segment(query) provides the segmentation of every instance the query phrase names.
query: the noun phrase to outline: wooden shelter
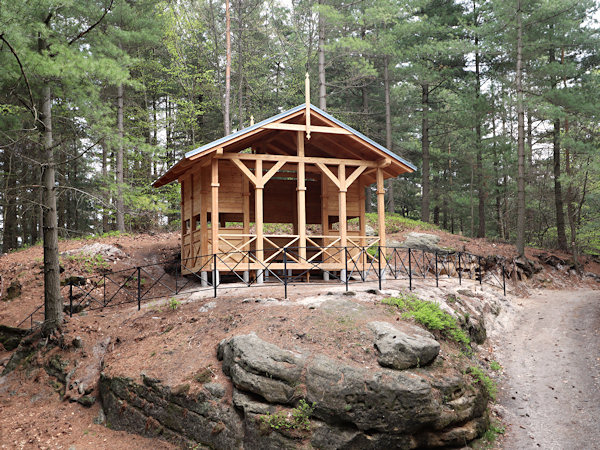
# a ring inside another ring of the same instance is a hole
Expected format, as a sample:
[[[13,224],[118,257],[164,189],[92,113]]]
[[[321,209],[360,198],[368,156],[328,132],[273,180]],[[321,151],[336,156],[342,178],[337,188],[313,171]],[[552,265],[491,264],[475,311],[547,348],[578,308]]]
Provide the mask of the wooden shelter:
[[[322,270],[328,279],[329,272],[344,271],[347,257],[356,258],[368,247],[385,246],[384,180],[416,169],[413,165],[313,105],[306,103],[191,151],[153,184],[155,188],[178,180],[181,186],[182,273],[201,273],[204,281],[208,271],[243,273],[245,281],[254,273],[258,282],[262,282],[265,271],[292,270]],[[365,187],[375,182],[377,186],[378,236],[367,236],[365,216]],[[269,233],[267,224],[287,224],[288,234]],[[349,230],[348,221],[357,218],[352,222],[354,230]]]

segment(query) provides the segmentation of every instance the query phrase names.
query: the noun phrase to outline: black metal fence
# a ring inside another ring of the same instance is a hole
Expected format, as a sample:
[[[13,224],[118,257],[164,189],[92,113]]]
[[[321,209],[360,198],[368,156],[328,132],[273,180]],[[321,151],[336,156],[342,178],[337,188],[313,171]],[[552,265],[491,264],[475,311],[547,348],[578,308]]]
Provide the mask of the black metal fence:
[[[460,285],[465,278],[500,288],[506,296],[506,261],[498,263],[495,257],[485,257],[464,252],[435,252],[405,248],[371,246],[367,247],[311,247],[284,247],[271,254],[268,262],[257,260],[257,250],[220,253],[179,260],[172,260],[114,271],[106,271],[100,275],[81,274],[67,279],[63,287],[63,297],[67,299],[64,311],[71,316],[84,310],[96,310],[135,302],[140,310],[142,302],[188,293],[208,291],[216,298],[220,288],[238,289],[261,285],[282,285],[284,298],[288,298],[288,286],[304,283],[344,283],[347,291],[352,283],[377,282],[380,290],[385,280],[407,279],[410,291],[416,279],[434,279],[437,287],[441,278],[457,278]],[[32,329],[43,317],[43,305],[40,305],[17,325],[17,328],[28,321]],[[335,270],[327,269],[334,266]]]

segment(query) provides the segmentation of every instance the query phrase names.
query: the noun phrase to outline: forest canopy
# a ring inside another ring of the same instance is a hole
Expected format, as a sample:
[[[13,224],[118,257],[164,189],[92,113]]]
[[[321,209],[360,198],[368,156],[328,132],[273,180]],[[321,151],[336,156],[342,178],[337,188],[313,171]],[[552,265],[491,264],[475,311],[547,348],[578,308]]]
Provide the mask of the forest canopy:
[[[13,0],[0,5],[0,200],[3,253],[50,238],[48,223],[63,237],[179,227],[179,189],[176,184],[153,190],[151,183],[190,150],[304,102],[304,73],[310,73],[313,103],[415,164],[419,171],[387,181],[386,210],[435,224],[452,232],[531,245],[600,254],[600,153],[598,147],[600,99],[597,2],[589,0],[470,0],[289,0],[234,0],[223,2],[212,0]],[[367,189],[367,212],[375,205],[374,189]]]

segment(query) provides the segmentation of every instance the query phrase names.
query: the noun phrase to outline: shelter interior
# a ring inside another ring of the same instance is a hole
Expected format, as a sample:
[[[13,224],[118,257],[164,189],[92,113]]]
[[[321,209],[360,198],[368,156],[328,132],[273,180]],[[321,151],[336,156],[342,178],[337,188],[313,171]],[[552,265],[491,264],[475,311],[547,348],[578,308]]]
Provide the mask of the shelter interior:
[[[384,179],[414,170],[413,166],[321,110],[307,103],[285,112],[193,151],[153,184],[157,187],[178,179],[181,185],[182,249],[182,273],[226,272],[242,274],[262,282],[264,274],[285,269],[303,271],[319,270],[324,274],[345,270],[349,257],[355,267],[367,264],[368,248],[385,247],[384,198]],[[377,185],[378,236],[367,236],[365,214],[365,186]]]

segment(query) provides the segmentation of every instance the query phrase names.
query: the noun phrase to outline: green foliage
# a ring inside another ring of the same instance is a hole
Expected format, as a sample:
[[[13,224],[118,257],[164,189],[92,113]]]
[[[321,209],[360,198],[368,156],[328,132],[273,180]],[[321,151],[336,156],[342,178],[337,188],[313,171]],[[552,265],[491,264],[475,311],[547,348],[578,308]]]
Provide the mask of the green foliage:
[[[90,274],[97,271],[101,270],[105,270],[109,268],[110,264],[104,259],[103,255],[99,254],[91,255],[83,253],[78,253],[80,254],[75,254],[66,256],[67,260],[80,266],[80,268]]]
[[[495,371],[499,371],[503,368],[502,367],[497,361],[491,361],[490,364],[490,369]]]
[[[441,310],[439,304],[421,300],[415,295],[410,293],[408,294],[402,294],[398,297],[390,297],[382,299],[382,303],[397,307],[402,313],[402,317],[406,319],[412,318],[423,325],[430,330],[438,331],[448,338],[458,343],[465,345],[469,344],[470,340],[466,334],[460,327],[456,319],[446,312]]]
[[[310,420],[316,405],[315,403],[309,404],[303,399],[298,402],[298,406],[289,412],[283,411],[273,414],[267,414],[259,417],[260,422],[265,425],[274,430],[286,430],[309,431],[311,427]]]
[[[411,219],[398,214],[385,213],[385,221],[386,233],[396,233],[406,231],[416,230],[430,231],[439,229],[438,226],[418,220]],[[366,215],[367,223],[376,230],[378,226],[378,217],[377,213],[367,213]]]
[[[495,401],[497,394],[497,387],[494,381],[480,368],[475,366],[470,366],[466,371],[466,373],[470,374],[475,380],[483,385],[490,398]]]
[[[181,302],[176,299],[175,297],[171,297],[167,302],[167,307],[173,311],[177,310],[177,309],[181,303]]]

